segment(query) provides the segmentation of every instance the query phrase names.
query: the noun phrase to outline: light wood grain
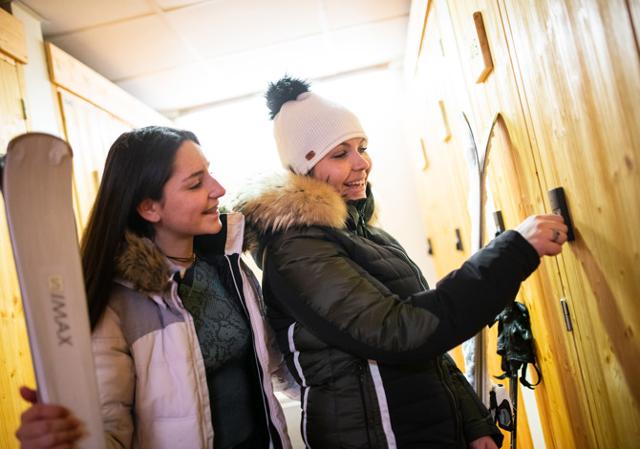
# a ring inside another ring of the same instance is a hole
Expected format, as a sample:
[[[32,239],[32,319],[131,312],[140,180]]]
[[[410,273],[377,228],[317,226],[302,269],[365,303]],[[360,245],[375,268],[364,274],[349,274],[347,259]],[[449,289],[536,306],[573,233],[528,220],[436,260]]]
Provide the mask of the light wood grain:
[[[4,53],[14,59],[22,63],[27,63],[28,59],[26,42],[23,24],[16,18],[4,10],[0,8],[0,53]]]
[[[131,129],[130,125],[79,97],[66,91],[62,90],[58,93],[64,125],[65,135],[74,152],[73,162],[74,172],[74,209],[76,214],[79,234],[81,234],[86,225],[99,185],[99,181],[110,146],[120,134]]]
[[[520,72],[522,98],[529,113],[527,123],[541,172],[544,190],[558,186],[565,188],[576,228],[577,240],[566,249],[559,261],[559,269],[573,318],[582,379],[587,387],[583,401],[588,405],[597,444],[603,447],[634,447],[640,439],[640,390],[636,384],[640,374],[640,310],[636,304],[640,293],[640,278],[637,267],[640,260],[640,174],[638,168],[640,157],[640,65],[637,40],[625,1],[580,1],[538,1],[534,9],[514,2],[502,2],[513,41],[513,54]]]
[[[564,378],[579,376],[579,364],[566,362],[575,359],[575,345],[571,335],[564,331],[562,318],[559,309],[553,299],[555,293],[549,280],[553,275],[544,264],[521,288],[517,299],[529,308],[534,339],[534,345],[544,380],[536,389],[537,403],[547,447],[582,447],[588,441],[573,433],[588,431],[588,418],[574,401],[582,395],[575,385],[565,385]],[[536,179],[533,162],[528,147],[516,147],[511,139],[510,128],[504,120],[498,120],[491,138],[487,158],[487,189],[490,194],[490,199],[485,206],[486,210],[485,216],[487,221],[492,221],[491,211],[502,210],[506,228],[512,228],[533,212],[535,195],[538,191],[536,185],[526,181]],[[494,376],[500,373],[500,357],[496,355],[497,339],[497,326],[490,330],[487,337],[487,355],[489,374]],[[518,431],[518,446],[522,439],[529,437],[528,433]],[[491,238],[494,229],[487,223],[487,240]],[[529,369],[529,374],[534,376],[533,369]],[[519,417],[519,424],[524,421]],[[532,377],[531,382],[538,380]]]
[[[19,396],[18,389],[21,385],[36,386],[32,366],[19,287],[7,225],[3,198],[0,195],[0,368],[0,447],[10,449],[18,448],[18,444],[14,434],[18,426],[20,413],[26,409],[27,405]],[[0,154],[4,154],[9,140],[27,130],[27,124],[24,118],[20,101],[23,97],[20,65],[8,57],[0,56]],[[0,28],[0,36],[4,34],[4,29]]]
[[[564,185],[576,225],[577,239],[556,259],[546,258],[536,274],[522,286],[519,298],[529,305],[544,381],[536,393],[547,447],[633,447],[640,438],[639,400],[640,356],[639,342],[640,310],[637,306],[640,284],[637,268],[640,258],[640,177],[638,166],[640,159],[640,54],[638,42],[639,8],[637,2],[593,0],[549,0],[532,3],[500,1],[440,1],[434,1],[423,39],[416,80],[425,85],[422,98],[429,104],[444,98],[448,111],[459,106],[467,112],[478,141],[498,111],[503,115],[508,133],[498,129],[488,166],[491,207],[502,209],[509,228],[530,213],[550,211],[546,191]],[[424,206],[437,212],[425,227],[433,239],[435,267],[443,272],[453,264],[452,255],[439,252],[445,240],[446,225],[435,223],[439,220],[460,223],[469,220],[464,212],[447,210],[441,199],[429,199],[429,194],[444,195],[448,204],[465,201],[466,165],[450,149],[461,142],[460,128],[453,127],[450,143],[437,143],[431,135],[437,136],[440,117],[425,107],[425,119],[424,138],[429,149],[430,167],[423,172]],[[476,84],[477,70],[468,57],[475,35],[472,17],[477,10],[482,13],[495,68],[483,84]],[[574,332],[565,330],[559,299],[566,298],[573,318]],[[490,368],[496,369],[497,357],[487,353]],[[486,337],[494,345],[493,330]]]
[[[469,220],[465,215],[464,204],[450,200],[463,194],[464,187],[451,179],[451,158],[458,158],[457,137],[449,131],[450,136],[448,140],[443,140],[443,120],[440,100],[446,95],[448,106],[458,115],[457,98],[448,94],[446,82],[442,79],[443,72],[431,70],[431,64],[447,65],[448,61],[444,56],[441,41],[436,7],[425,10],[425,35],[421,38],[422,49],[416,68],[414,105],[420,136],[427,153],[429,165],[421,174],[420,179],[421,184],[418,190],[422,205],[426,209],[425,234],[431,240],[433,252],[432,258],[437,276],[442,277],[462,264],[468,255],[468,251],[456,251],[455,246],[455,228],[460,228],[461,232],[463,248],[469,249]],[[460,369],[465,370],[461,347],[450,351]],[[438,2],[429,2],[433,5]]]

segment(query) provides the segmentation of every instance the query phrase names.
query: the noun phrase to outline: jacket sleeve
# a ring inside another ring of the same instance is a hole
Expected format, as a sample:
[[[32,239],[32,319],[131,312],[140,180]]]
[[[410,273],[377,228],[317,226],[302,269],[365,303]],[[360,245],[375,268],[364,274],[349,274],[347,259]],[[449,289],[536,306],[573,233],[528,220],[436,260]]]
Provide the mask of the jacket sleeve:
[[[497,446],[501,447],[504,437],[492,420],[489,411],[482,402],[464,376],[457,367],[449,355],[445,354],[443,358],[445,367],[449,374],[448,378],[452,384],[453,390],[458,402],[460,412],[462,416],[463,427],[463,431],[466,442],[469,443],[483,436],[490,436],[495,441]]]
[[[440,283],[435,289],[419,293],[409,298],[400,298],[351,259],[343,248],[335,242],[325,238],[322,230],[309,229],[305,232],[288,232],[270,242],[265,259],[264,280],[278,305],[311,332],[327,343],[364,358],[390,363],[414,362],[417,357],[431,357],[449,350],[472,336],[483,326],[491,322],[500,310],[515,297],[520,284],[537,266],[539,258],[534,249],[516,232],[505,232]]]
[[[540,258],[535,250],[518,232],[511,230],[503,233],[475,254],[458,269],[448,274],[437,284],[435,289],[418,293],[411,298],[412,303],[431,312],[440,318],[439,330],[432,336],[431,342],[443,352],[452,348],[450,340],[457,337],[456,345],[470,338],[485,325],[493,323],[497,315],[507,304],[515,299],[521,283],[536,269],[540,262]]]
[[[135,385],[135,374],[134,363],[127,344],[122,333],[117,314],[111,309],[107,307],[103,316],[92,335],[92,348],[96,370],[100,402],[106,441],[108,449],[131,449],[134,430],[132,413]]]

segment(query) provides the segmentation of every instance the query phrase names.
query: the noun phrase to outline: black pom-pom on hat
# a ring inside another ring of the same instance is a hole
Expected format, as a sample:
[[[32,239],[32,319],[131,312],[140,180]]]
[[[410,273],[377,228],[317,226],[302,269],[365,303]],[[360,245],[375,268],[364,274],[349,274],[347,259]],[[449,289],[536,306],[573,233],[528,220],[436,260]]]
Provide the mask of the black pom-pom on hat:
[[[287,76],[285,76],[278,81],[270,84],[265,96],[270,113],[270,118],[273,120],[280,110],[283,104],[289,101],[294,100],[302,93],[309,91],[310,84],[305,81]]]

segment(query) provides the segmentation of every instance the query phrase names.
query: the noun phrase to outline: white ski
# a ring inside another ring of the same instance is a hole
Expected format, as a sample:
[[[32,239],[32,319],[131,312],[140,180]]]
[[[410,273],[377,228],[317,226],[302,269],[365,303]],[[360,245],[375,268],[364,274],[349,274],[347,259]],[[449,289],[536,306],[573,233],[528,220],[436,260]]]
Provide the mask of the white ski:
[[[91,343],[86,297],[72,205],[72,153],[68,144],[57,137],[39,133],[27,133],[13,139],[9,144],[0,176],[10,234],[21,292],[40,402],[64,405],[84,424],[87,435],[75,445],[82,449],[104,449],[105,443]]]

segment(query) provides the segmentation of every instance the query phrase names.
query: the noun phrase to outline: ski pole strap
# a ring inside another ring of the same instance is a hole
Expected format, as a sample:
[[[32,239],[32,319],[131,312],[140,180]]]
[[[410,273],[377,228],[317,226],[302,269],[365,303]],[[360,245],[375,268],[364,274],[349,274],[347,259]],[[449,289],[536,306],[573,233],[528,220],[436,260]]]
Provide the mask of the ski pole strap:
[[[525,304],[518,302],[512,302],[495,318],[498,323],[498,332],[497,353],[502,357],[501,364],[503,374],[497,377],[498,379],[517,378],[520,370],[520,383],[526,387],[532,389],[541,382],[542,376],[538,366],[533,343],[533,336],[528,311]],[[527,364],[532,364],[537,375],[537,382],[532,384],[526,378]]]
[[[512,431],[514,427],[514,417],[511,405],[505,394],[504,388],[502,385],[494,386],[489,393],[490,401],[489,411],[493,422],[506,431]],[[494,388],[499,388],[501,395],[499,398]]]
[[[539,385],[542,379],[542,374],[539,368],[536,363],[531,363],[536,373],[537,381],[533,384],[529,382],[526,378],[527,366],[530,363],[524,363],[519,367],[514,368],[517,376],[517,370],[520,369],[520,383],[526,387],[533,390],[535,386]],[[512,377],[509,372],[505,371],[502,375],[494,377],[501,380]]]
[[[542,375],[536,362],[531,364],[536,372],[537,380],[536,382],[532,384],[526,380],[526,372],[528,363],[523,364],[522,366],[520,379],[520,383],[526,387],[533,390],[535,386],[539,385],[542,379]]]

